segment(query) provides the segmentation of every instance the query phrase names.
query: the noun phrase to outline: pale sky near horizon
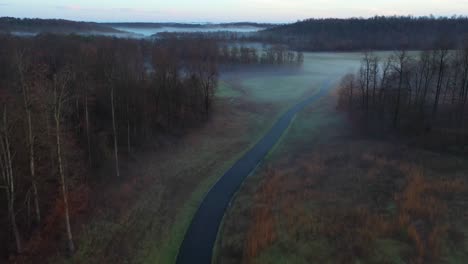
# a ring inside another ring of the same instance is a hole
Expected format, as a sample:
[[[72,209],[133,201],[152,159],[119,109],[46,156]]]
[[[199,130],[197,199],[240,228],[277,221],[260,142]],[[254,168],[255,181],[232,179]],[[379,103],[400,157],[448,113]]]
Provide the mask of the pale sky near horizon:
[[[376,15],[409,15],[420,16],[432,14],[436,16],[468,15],[468,0],[79,0],[0,0],[0,16],[39,18],[59,18],[84,21],[113,22],[225,22],[243,21],[264,22],[293,22],[300,19],[310,18],[335,17],[343,18],[350,17],[368,17]]]

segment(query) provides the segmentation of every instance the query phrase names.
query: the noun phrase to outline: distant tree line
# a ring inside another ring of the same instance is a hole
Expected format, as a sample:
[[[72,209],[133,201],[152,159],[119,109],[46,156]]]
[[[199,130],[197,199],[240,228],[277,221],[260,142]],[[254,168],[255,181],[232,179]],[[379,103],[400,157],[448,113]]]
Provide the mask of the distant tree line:
[[[418,135],[437,132],[440,136],[437,140],[442,141],[451,138],[451,142],[461,147],[468,142],[468,119],[467,113],[468,83],[468,45],[464,48],[455,50],[441,49],[422,51],[416,57],[405,51],[398,51],[384,61],[373,53],[365,53],[359,72],[355,74],[349,74],[342,79],[339,95],[339,107],[350,113],[351,117],[372,129],[382,132],[382,128],[388,128],[398,131]]]
[[[255,47],[251,47],[243,45],[228,45],[226,44],[221,47],[219,58],[220,63],[230,63],[253,64],[266,64],[281,65],[286,64],[290,65],[294,64],[301,65],[304,60],[304,56],[302,52],[297,52],[290,50],[284,45],[274,45],[266,46],[261,50]]]
[[[120,27],[127,27],[150,28],[160,28],[164,27],[187,28],[201,28],[199,29],[208,28],[229,28],[248,27],[267,28],[275,26],[275,24],[264,23],[246,22],[221,23],[207,23],[209,24],[203,23],[180,23],[168,22],[164,23],[164,22],[160,23],[146,22],[120,22],[118,23],[99,23],[102,25]]]
[[[271,28],[250,36],[251,40],[286,44],[294,49],[311,51],[384,50],[408,49],[421,50],[433,49],[439,39],[444,39],[450,48],[458,48],[460,43],[468,36],[468,17],[408,17],[402,17],[398,16],[388,17],[377,16],[372,18],[328,19],[309,19],[286,25]]]
[[[204,39],[218,42],[220,47],[218,57],[218,63],[239,64],[258,64],[281,65],[293,65],[291,64],[301,65],[304,60],[304,56],[303,52],[291,50],[287,45],[279,44],[272,44],[274,45],[264,44],[261,49],[258,45],[263,43],[257,42],[251,42],[251,38],[245,37],[252,34],[248,33],[226,32],[198,32],[194,33],[180,32],[173,33],[171,32],[158,33],[155,39],[159,40],[170,39]]]
[[[254,32],[245,32],[223,31],[215,31],[211,32],[163,32],[157,33],[152,36],[157,39],[162,38],[206,38],[218,41],[219,42],[251,42],[254,40],[258,40],[258,37],[254,37],[256,33]]]
[[[64,33],[66,34],[71,33],[90,32],[94,32],[115,33],[122,32],[111,27],[101,24],[90,22],[79,22],[67,20],[59,19],[41,19],[33,18],[35,19],[26,18],[0,17],[0,32],[33,32]]]
[[[113,164],[112,180],[121,177],[119,162],[162,133],[178,133],[207,119],[210,113],[218,77],[217,62],[219,48],[216,42],[204,39],[166,39],[154,42],[98,37],[89,37],[42,35],[34,38],[19,38],[7,35],[0,35],[0,192],[5,193],[0,196],[1,249],[6,256],[10,252],[23,253],[30,237],[51,221],[50,214],[56,208],[60,222],[53,229],[64,230],[59,232],[71,254],[76,249],[73,237],[73,207],[70,200],[70,193],[76,191],[78,186],[104,180],[96,177],[93,172],[106,163]]]

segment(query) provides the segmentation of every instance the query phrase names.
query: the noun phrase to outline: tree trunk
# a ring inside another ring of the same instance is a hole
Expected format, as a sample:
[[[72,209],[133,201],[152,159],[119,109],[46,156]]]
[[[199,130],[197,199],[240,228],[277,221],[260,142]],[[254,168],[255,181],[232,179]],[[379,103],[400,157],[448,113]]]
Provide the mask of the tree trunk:
[[[459,126],[462,127],[463,125],[464,114],[465,110],[466,98],[466,94],[468,79],[468,60],[466,59],[465,58],[463,68],[464,66],[462,81],[460,89],[459,98],[459,118],[458,123],[459,121]]]
[[[36,216],[36,220],[38,224],[41,222],[41,215],[39,202],[39,198],[37,184],[35,172],[35,159],[34,142],[34,138],[32,128],[31,112],[28,108],[26,112],[27,113],[28,127],[28,138],[29,144],[30,166],[30,170],[32,183],[34,204]]]
[[[129,106],[128,101],[126,106],[127,116],[127,149],[129,156],[131,153],[131,137],[130,132],[131,134],[130,119],[129,110]]]
[[[113,129],[114,149],[115,158],[116,176],[119,177],[120,177],[119,163],[118,152],[118,147],[117,132],[115,119],[115,115],[114,96],[114,89],[115,88],[111,87],[111,101],[112,121]]]
[[[353,88],[354,84],[355,83],[351,82],[349,87],[350,89],[349,105],[349,109],[352,114],[353,107],[352,109],[353,99]]]
[[[3,131],[1,131],[2,136],[0,137],[1,142],[0,142],[2,150],[2,157],[1,161],[2,173],[6,182],[6,189],[8,208],[8,213],[11,226],[15,241],[17,253],[20,254],[22,253],[22,246],[21,239],[17,225],[16,220],[16,214],[14,205],[15,203],[15,182],[12,165],[12,157],[10,149],[10,145],[8,132],[7,111],[5,106],[3,114]]]
[[[439,65],[439,70],[437,83],[436,90],[436,94],[433,106],[432,115],[433,122],[435,121],[437,113],[439,103],[440,95],[442,87],[442,83],[444,75],[444,65],[445,61],[446,51],[441,51]]]
[[[399,119],[400,105],[401,97],[401,93],[403,78],[403,72],[400,72],[399,84],[398,86],[397,99],[396,106],[393,123],[393,125],[396,129],[398,127]]]
[[[68,194],[65,173],[62,158],[61,131],[61,116],[62,106],[63,102],[64,90],[67,84],[67,80],[61,80],[62,83],[57,84],[57,78],[55,75],[54,80],[54,108],[55,130],[56,148],[57,162],[58,170],[60,178],[60,182],[64,205],[65,221],[67,236],[68,248],[70,255],[74,253],[75,249],[71,228],[69,211]],[[60,85],[60,91],[58,91],[58,85]]]
[[[85,113],[86,131],[87,138],[88,156],[88,160],[89,166],[92,166],[92,158],[91,145],[89,121],[89,117],[88,102],[88,97],[86,92],[85,97]]]
[[[47,112],[46,115],[46,124],[47,140],[49,148],[49,152],[50,164],[51,168],[56,168],[55,159],[55,152],[56,152],[54,144],[51,144],[52,140],[55,140],[52,134],[53,127],[52,126],[51,121],[51,117]]]
[[[75,250],[72,233],[71,229],[69,212],[68,193],[65,179],[65,175],[63,167],[62,156],[61,144],[60,131],[60,113],[56,112],[55,116],[56,138],[56,146],[58,166],[59,173],[60,177],[60,181],[63,198],[65,214],[65,222],[67,234],[68,243],[68,247],[70,254],[73,254]]]
[[[24,58],[22,54],[17,59],[17,66],[18,68],[20,85],[23,97],[24,108],[26,112],[27,123],[28,129],[28,141],[30,168],[30,173],[31,181],[33,192],[33,196],[35,208],[36,220],[39,224],[41,220],[41,215],[39,201],[37,183],[35,172],[35,158],[34,141],[34,137],[32,125],[31,111],[31,107],[30,88],[25,79],[25,68],[23,62]]]
[[[10,216],[10,220],[13,234],[14,235],[17,252],[19,254],[23,253],[22,252],[22,246],[21,239],[17,225],[16,220],[16,214],[14,210],[14,201],[10,201],[8,208],[9,208],[8,211]]]

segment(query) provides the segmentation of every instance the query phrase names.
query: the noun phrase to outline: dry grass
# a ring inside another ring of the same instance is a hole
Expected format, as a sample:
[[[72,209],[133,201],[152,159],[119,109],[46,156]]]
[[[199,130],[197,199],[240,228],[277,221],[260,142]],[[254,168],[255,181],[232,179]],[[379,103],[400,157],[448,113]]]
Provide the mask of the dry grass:
[[[424,176],[422,169],[416,167],[408,170],[407,173],[408,182],[404,190],[398,195],[397,199],[399,207],[398,224],[400,228],[406,229],[418,252],[415,263],[426,263],[438,261],[441,257],[442,247],[450,226],[450,222],[445,218],[449,212],[449,196],[453,196],[462,193],[466,194],[467,188],[465,181],[462,178],[438,180],[431,180]]]
[[[261,184],[259,191],[255,195],[255,206],[252,210],[253,219],[247,232],[247,238],[244,251],[245,255],[244,259],[248,260],[256,257],[260,251],[271,245],[276,240],[277,236],[275,228],[275,219],[272,210],[272,205],[275,201],[275,194],[278,188],[276,184],[277,175],[272,175],[272,180]]]
[[[249,205],[236,203],[227,216],[220,254],[219,263],[239,263],[280,263],[285,261],[311,263],[352,263],[359,261],[366,263],[396,263],[400,260],[410,263],[438,263],[453,252],[447,251],[448,245],[461,245],[450,250],[463,252],[464,230],[457,227],[468,227],[468,221],[462,216],[468,209],[468,205],[462,202],[468,200],[468,189],[463,175],[468,172],[468,166],[459,166],[463,159],[410,149],[400,146],[367,141],[350,142],[323,146],[295,157],[277,161],[245,185],[257,184],[257,188],[244,188],[236,199],[241,202],[252,201]],[[239,232],[236,223],[248,222]],[[226,255],[222,253],[241,251],[242,255]],[[395,241],[385,244],[387,248],[379,246],[380,241]],[[243,249],[236,249],[232,239],[237,241]],[[297,249],[308,245],[312,245],[303,252]],[[232,234],[230,230],[236,230],[237,234]],[[392,252],[387,257],[384,252]],[[240,231],[246,234],[242,237]]]

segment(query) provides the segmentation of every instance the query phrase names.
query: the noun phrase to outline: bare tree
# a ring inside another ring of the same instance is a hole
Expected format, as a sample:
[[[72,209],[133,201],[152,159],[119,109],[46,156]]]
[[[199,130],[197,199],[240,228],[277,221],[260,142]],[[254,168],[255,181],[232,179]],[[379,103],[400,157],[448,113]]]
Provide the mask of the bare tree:
[[[369,112],[369,94],[370,78],[371,80],[370,73],[371,69],[370,54],[369,52],[365,52],[363,58],[361,62],[360,75],[360,83],[362,99],[362,103],[365,110],[365,114],[366,118],[367,119]]]
[[[115,165],[116,169],[116,177],[120,177],[119,161],[118,150],[118,138],[116,124],[115,105],[115,94],[114,96],[115,90],[114,85],[112,82],[110,85],[110,98],[111,102],[112,122],[113,135],[114,145]]]
[[[378,85],[379,71],[379,57],[373,54],[371,54],[370,61],[370,71],[372,82],[372,107],[375,108],[376,100],[376,90]]]
[[[390,71],[392,64],[392,59],[390,56],[385,62],[382,67],[383,67],[382,71],[382,75],[380,83],[380,89],[378,97],[380,105],[380,112],[382,115],[384,111],[384,107],[383,98],[388,84],[389,74],[390,76]]]
[[[195,67],[195,71],[200,82],[202,91],[203,99],[203,103],[206,116],[207,115],[211,107],[212,98],[214,94],[217,83],[217,78],[218,74],[216,65],[214,63],[207,61],[209,62],[204,62],[198,63],[193,67]]]
[[[435,96],[433,105],[432,116],[433,121],[435,121],[437,113],[443,82],[447,60],[449,53],[447,49],[439,49],[441,50],[434,51],[434,57],[436,57],[438,62],[438,75],[436,87]]]
[[[18,228],[16,218],[15,202],[16,198],[16,190],[15,175],[13,169],[13,158],[14,154],[11,153],[10,136],[10,124],[8,119],[7,108],[6,103],[4,106],[1,125],[0,138],[0,167],[4,184],[3,188],[5,189],[6,193],[7,200],[8,206],[8,213],[12,230],[15,240],[16,245],[16,249],[18,253],[22,253],[22,246],[21,239]]]
[[[427,97],[430,89],[431,83],[433,79],[435,70],[434,59],[435,61],[434,55],[433,57],[434,54],[428,51],[423,51],[420,56],[419,63],[420,72],[422,80],[421,86],[422,88],[422,92],[421,97],[419,101],[420,107],[420,112],[423,117],[425,113],[426,103]]]
[[[31,72],[27,72],[29,65],[28,59],[24,52],[19,51],[16,53],[15,60],[16,66],[19,78],[19,85],[21,88],[23,98],[24,108],[26,113],[27,129],[27,143],[29,151],[29,164],[32,187],[35,210],[36,220],[39,224],[41,220],[41,215],[37,183],[36,175],[35,160],[35,136],[33,131],[32,114],[32,91],[31,83],[27,80],[28,76],[32,74]]]
[[[355,84],[355,75],[353,74],[348,74],[342,78],[340,85],[341,88],[339,92],[340,92],[339,100],[338,105],[339,103],[339,107],[347,107],[349,112],[352,114],[353,108],[353,96]],[[344,100],[347,98],[349,100]]]
[[[468,47],[465,47],[462,51],[458,51],[458,58],[460,61],[459,63],[461,67],[461,80],[459,90],[459,123],[461,126],[464,118],[466,101],[467,101],[468,91]]]
[[[64,69],[55,75],[53,81],[53,113],[55,122],[56,146],[57,165],[59,174],[65,213],[65,221],[68,245],[69,252],[72,254],[75,250],[70,222],[69,206],[68,197],[68,191],[63,159],[63,154],[61,136],[62,130],[61,126],[64,107],[67,100],[69,100],[69,92],[68,90],[72,76],[70,69]]]
[[[129,156],[131,153],[131,132],[130,115],[129,104],[128,100],[130,100],[131,99],[127,98],[126,107],[126,111],[127,129],[127,149]]]
[[[400,109],[402,94],[402,90],[403,86],[404,76],[406,69],[407,63],[409,58],[406,51],[404,50],[397,52],[394,56],[394,61],[393,68],[396,73],[397,71],[398,77],[397,95],[396,98],[395,109],[393,121],[393,125],[394,127],[398,127],[399,120],[400,116]]]
[[[89,101],[88,90],[85,86],[84,104],[85,116],[86,136],[87,140],[88,158],[88,163],[91,167],[93,162],[92,159],[91,138],[90,129],[89,110]]]

